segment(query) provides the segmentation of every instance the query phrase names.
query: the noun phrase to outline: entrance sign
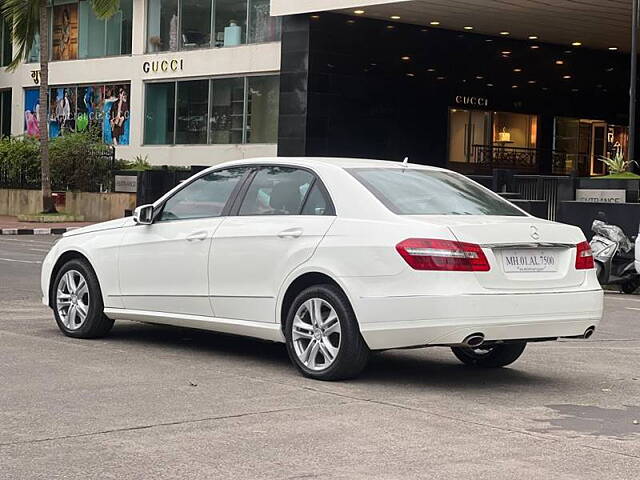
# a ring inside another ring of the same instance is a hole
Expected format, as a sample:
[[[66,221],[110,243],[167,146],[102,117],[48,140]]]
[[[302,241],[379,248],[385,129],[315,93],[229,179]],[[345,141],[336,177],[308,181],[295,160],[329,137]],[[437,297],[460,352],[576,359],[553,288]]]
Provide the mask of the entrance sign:
[[[115,175],[115,192],[133,193],[137,193],[137,175]]]
[[[576,201],[595,203],[626,203],[626,190],[618,189],[576,189]]]

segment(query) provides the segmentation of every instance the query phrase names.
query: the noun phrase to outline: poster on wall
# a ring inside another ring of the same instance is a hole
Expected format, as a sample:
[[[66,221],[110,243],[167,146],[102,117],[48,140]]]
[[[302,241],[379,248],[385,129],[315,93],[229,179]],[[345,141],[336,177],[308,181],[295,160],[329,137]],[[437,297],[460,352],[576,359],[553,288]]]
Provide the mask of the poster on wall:
[[[77,59],[78,55],[78,9],[77,4],[69,4],[57,6],[53,8],[52,36],[53,60],[68,60]]]
[[[104,115],[103,122],[103,138],[106,144],[116,145],[129,145],[130,118],[129,101],[129,93],[130,85],[105,85],[103,108]]]
[[[98,128],[102,131],[104,93],[104,85],[91,85],[89,86],[78,87],[77,115],[76,122],[76,131],[83,132],[91,129]]]
[[[70,88],[56,88],[52,89],[50,95],[49,134],[50,138],[54,138],[63,135],[67,133],[76,131],[76,90],[74,86]]]
[[[34,137],[39,138],[39,129],[38,125],[40,112],[39,97],[39,93],[38,89],[29,89],[25,91],[25,106],[24,117],[25,119],[24,130],[26,134]]]

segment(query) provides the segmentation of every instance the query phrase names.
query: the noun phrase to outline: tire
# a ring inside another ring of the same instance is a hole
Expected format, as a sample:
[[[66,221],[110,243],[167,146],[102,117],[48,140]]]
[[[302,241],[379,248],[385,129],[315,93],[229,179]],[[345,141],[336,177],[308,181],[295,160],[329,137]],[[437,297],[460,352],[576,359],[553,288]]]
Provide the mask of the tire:
[[[52,290],[52,302],[55,320],[60,330],[67,336],[75,338],[96,338],[101,337],[109,333],[113,325],[114,321],[104,315],[103,310],[104,306],[101,291],[96,274],[87,261],[80,259],[72,259],[63,265],[55,277]],[[75,313],[71,312],[75,306]]]
[[[522,354],[526,346],[526,342],[498,344],[492,346],[487,349],[462,347],[451,347],[452,351],[457,358],[462,362],[467,365],[489,368],[497,368],[506,366],[516,361]]]
[[[290,308],[285,323],[285,334],[287,350],[291,361],[304,376],[318,380],[331,381],[352,378],[358,375],[366,366],[370,352],[361,335],[356,317],[346,296],[339,288],[330,284],[323,284],[307,288],[297,295]],[[313,311],[319,311],[320,323],[313,319],[318,318],[318,314],[312,315]]]
[[[620,288],[623,293],[628,294],[632,294],[637,290],[639,286],[637,281],[636,280],[632,280],[621,284]]]

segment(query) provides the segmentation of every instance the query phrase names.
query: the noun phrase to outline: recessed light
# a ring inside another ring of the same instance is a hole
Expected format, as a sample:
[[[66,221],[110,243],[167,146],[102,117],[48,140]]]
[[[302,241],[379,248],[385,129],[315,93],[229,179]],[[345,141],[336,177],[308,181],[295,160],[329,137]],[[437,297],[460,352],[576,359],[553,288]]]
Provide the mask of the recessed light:
[[[318,15],[311,15],[310,18],[314,19],[318,19],[321,17]]]
[[[493,42],[493,39],[485,39],[485,42],[489,43]]]
[[[444,76],[441,76],[437,77],[437,80],[444,80],[447,78]]]
[[[475,78],[479,80],[482,80],[484,77],[481,75],[477,75]]]
[[[501,33],[499,34],[505,36],[510,35],[510,32],[506,31],[502,31],[498,33]]]
[[[509,55],[513,52],[509,51],[501,51],[501,54],[507,56],[505,55]]]
[[[571,75],[565,75],[561,78],[566,79],[570,79],[572,78]]]
[[[613,51],[617,51],[618,49],[618,47],[612,46],[608,48],[608,50]]]
[[[464,26],[463,29],[466,30],[472,30],[475,28],[472,26]]]
[[[607,72],[613,72],[614,70],[614,68],[613,67],[609,67],[604,70]]]
[[[563,65],[564,63],[564,61],[562,60],[556,60],[555,63],[557,65]]]
[[[431,25],[435,26],[440,25],[440,22],[438,21],[431,21],[430,24]]]
[[[540,48],[539,45],[531,45],[530,48],[533,49],[538,49]]]
[[[424,28],[420,30],[422,31],[421,32],[425,33],[428,32],[428,29]]]
[[[510,88],[515,89],[519,88],[518,85],[511,85],[513,86]]]
[[[386,28],[390,30],[396,29],[395,28],[395,26],[393,25],[387,25]]]
[[[355,22],[355,20],[349,19],[351,20],[347,20],[346,23],[350,24],[354,24]]]
[[[394,20],[398,20],[402,18],[401,17],[397,15],[394,15],[390,16],[390,19]]]
[[[536,82],[536,80],[529,80],[528,83],[531,84],[535,84]]]
[[[520,68],[514,68],[513,71],[517,73],[522,72],[522,69]]]
[[[575,41],[574,43],[573,41],[571,45],[574,46],[582,46],[582,43],[578,41]]]
[[[415,77],[415,74],[413,73],[407,73],[406,76],[409,77]]]
[[[492,87],[495,85],[492,83],[487,83],[487,87]]]
[[[353,13],[357,15],[361,15],[365,13],[365,11],[363,10],[354,10],[354,12]]]
[[[434,68],[429,68],[428,67],[427,72],[434,72],[437,70]]]
[[[408,56],[403,56],[402,55],[401,60],[405,61],[409,61],[410,59],[410,57]]]
[[[537,40],[539,37],[536,35],[531,35],[527,38],[530,40]]]

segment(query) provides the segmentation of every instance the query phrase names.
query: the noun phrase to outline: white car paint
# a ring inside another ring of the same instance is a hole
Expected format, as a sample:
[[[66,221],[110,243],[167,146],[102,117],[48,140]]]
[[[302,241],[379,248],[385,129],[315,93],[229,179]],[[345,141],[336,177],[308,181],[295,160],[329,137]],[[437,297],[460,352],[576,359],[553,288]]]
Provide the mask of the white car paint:
[[[43,263],[42,278],[43,302],[48,306],[53,267],[74,251],[87,257],[96,272],[103,294],[106,315],[112,318],[185,326],[238,334],[282,342],[283,299],[290,285],[303,274],[315,272],[329,276],[344,290],[356,314],[363,337],[371,349],[460,344],[469,334],[482,332],[487,340],[532,339],[581,336],[590,327],[597,326],[602,316],[603,295],[594,270],[575,270],[576,248],[566,248],[560,253],[558,271],[546,273],[504,273],[498,255],[504,245],[530,245],[533,227],[542,242],[574,246],[586,240],[579,228],[530,217],[503,217],[480,215],[395,215],[344,168],[411,168],[439,171],[433,167],[372,160],[314,158],[275,158],[228,162],[199,173],[198,177],[219,169],[243,165],[275,165],[298,166],[311,169],[323,182],[335,206],[336,216],[229,216],[137,226],[130,217],[71,231],[55,245]],[[408,238],[432,238],[480,244],[492,268],[487,272],[414,271],[395,250],[398,243]],[[154,204],[159,206],[183,186],[177,186]]]

